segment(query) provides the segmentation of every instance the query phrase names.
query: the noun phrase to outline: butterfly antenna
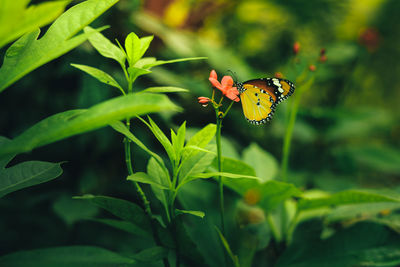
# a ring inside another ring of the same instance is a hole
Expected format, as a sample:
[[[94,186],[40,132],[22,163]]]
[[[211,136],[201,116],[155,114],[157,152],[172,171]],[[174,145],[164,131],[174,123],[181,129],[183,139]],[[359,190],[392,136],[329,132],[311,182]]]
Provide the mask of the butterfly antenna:
[[[236,72],[230,71],[232,70],[227,70],[227,72],[231,73],[232,76],[234,81],[234,84],[237,84],[238,79],[237,78]]]

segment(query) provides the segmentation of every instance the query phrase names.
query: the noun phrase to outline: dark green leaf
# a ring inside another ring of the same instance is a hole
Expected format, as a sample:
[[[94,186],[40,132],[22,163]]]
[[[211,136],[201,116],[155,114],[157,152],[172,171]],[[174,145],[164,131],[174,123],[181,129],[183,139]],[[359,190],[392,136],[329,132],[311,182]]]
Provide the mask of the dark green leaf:
[[[147,166],[147,172],[151,179],[155,181],[160,184],[164,184],[165,183],[170,184],[171,182],[169,175],[169,173],[165,171],[165,170],[154,158],[150,158],[150,159]],[[168,199],[167,192],[155,186],[152,186],[152,189],[155,195],[159,201],[163,204],[166,211],[168,214]]]
[[[135,264],[135,260],[125,257],[108,250],[99,247],[81,246],[70,246],[68,247],[62,247],[39,249],[28,251],[22,251],[10,254],[0,257],[0,266],[14,267],[18,266],[31,267],[52,267],[57,266],[61,267],[78,266],[125,266],[140,266]]]
[[[141,228],[130,222],[121,220],[109,219],[91,219],[91,221],[93,221],[101,223],[120,230],[130,233],[137,236],[144,237],[148,237],[152,238],[152,234],[147,231],[145,231]]]
[[[13,159],[15,155],[10,155],[7,157],[1,158],[0,161],[0,170],[5,169],[6,165]],[[13,141],[5,137],[1,136],[0,137],[0,147],[2,147],[6,145],[7,144],[12,142]]]
[[[230,257],[233,262],[235,267],[236,267],[240,266],[238,257],[234,254],[233,253],[229,245],[229,244],[223,235],[217,227],[216,228],[216,229],[224,246],[226,251]]]
[[[131,257],[135,259],[135,260],[143,262],[150,262],[159,261],[168,256],[168,249],[161,247],[153,247],[141,251]]]
[[[106,210],[116,216],[126,221],[134,224],[138,227],[143,231],[150,232],[150,222],[148,217],[145,213],[143,209],[136,204],[122,199],[115,198],[103,196],[84,195],[80,197],[73,197],[79,199],[83,199],[87,200],[91,202],[97,206],[102,208]]]
[[[46,182],[56,178],[62,174],[61,163],[55,163],[36,161],[27,161],[29,162],[24,162],[5,169],[0,169],[0,197],[15,191],[28,187]]]

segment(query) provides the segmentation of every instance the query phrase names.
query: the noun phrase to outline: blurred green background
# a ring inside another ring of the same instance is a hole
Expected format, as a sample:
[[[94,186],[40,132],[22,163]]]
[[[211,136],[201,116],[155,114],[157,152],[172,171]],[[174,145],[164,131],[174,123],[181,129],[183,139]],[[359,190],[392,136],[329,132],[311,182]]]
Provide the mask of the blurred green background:
[[[111,25],[103,34],[109,38],[123,41],[126,35],[133,31],[140,36],[155,34],[155,39],[146,55],[164,59],[197,56],[207,56],[210,60],[178,63],[155,68],[152,74],[138,79],[135,90],[157,85],[179,86],[189,89],[190,93],[169,96],[184,109],[183,113],[154,116],[166,133],[186,120],[189,127],[200,128],[215,120],[213,109],[201,107],[197,102],[198,96],[211,96],[211,88],[207,78],[211,69],[215,69],[221,77],[232,70],[240,81],[264,77],[273,77],[276,72],[281,72],[284,77],[295,81],[293,68],[308,70],[310,64],[316,65],[316,80],[312,88],[303,95],[294,132],[288,179],[304,189],[318,188],[331,192],[352,188],[389,188],[400,192],[400,115],[399,111],[400,87],[400,1],[394,0],[279,0],[264,1],[194,0],[120,0],[120,2],[94,22],[94,26]],[[31,153],[18,156],[12,163],[28,160],[65,161],[63,175],[54,181],[10,194],[0,200],[1,217],[0,224],[0,255],[18,250],[58,245],[91,244],[122,250],[147,245],[135,243],[123,233],[103,225],[80,219],[92,217],[102,211],[70,198],[85,193],[114,196],[136,201],[134,187],[125,180],[126,172],[123,157],[122,137],[107,128],[36,149]],[[118,95],[118,91],[101,84],[91,77],[70,66],[70,62],[98,67],[122,79],[119,66],[112,61],[103,58],[86,42],[78,48],[34,71],[3,92],[0,97],[0,134],[12,138],[43,118],[69,109],[86,108],[107,99]],[[279,106],[272,122],[262,126],[251,126],[243,117],[240,104],[236,104],[224,122],[223,132],[225,152],[233,156],[254,142],[269,152],[280,162],[289,100]],[[135,121],[132,129],[142,141],[161,153],[161,147],[140,123]],[[133,151],[135,170],[144,170],[149,157],[138,149]],[[323,63],[318,61],[321,48],[326,48],[327,60]],[[300,42],[300,50],[295,60],[292,47],[295,42]],[[0,52],[2,59],[7,47]]]

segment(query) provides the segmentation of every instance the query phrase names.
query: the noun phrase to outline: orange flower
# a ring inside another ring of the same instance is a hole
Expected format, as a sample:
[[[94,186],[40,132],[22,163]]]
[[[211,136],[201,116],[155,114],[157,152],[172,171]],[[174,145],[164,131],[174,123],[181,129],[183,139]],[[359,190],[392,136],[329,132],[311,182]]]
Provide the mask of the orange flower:
[[[233,86],[234,82],[231,76],[224,76],[221,81],[221,84],[217,79],[217,73],[213,70],[212,70],[209,77],[209,80],[214,87],[220,90],[223,94],[224,95],[230,99],[236,102],[239,102],[240,100],[238,96],[239,92],[236,87]]]

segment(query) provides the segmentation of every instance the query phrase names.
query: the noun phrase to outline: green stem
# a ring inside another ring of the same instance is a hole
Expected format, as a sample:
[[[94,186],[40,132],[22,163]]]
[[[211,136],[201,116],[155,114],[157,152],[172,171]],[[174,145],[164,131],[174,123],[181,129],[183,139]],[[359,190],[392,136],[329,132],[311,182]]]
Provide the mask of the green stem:
[[[218,111],[216,111],[217,113],[217,126],[216,137],[217,149],[217,153],[218,171],[222,173],[222,161],[221,140],[221,134],[222,122],[222,118],[219,117]],[[220,175],[218,178],[219,187],[220,205],[220,211],[221,231],[224,236],[225,236],[224,214],[224,206],[223,185],[222,178]]]
[[[161,241],[157,233],[157,230],[156,223],[151,210],[150,203],[147,198],[145,194],[140,186],[137,182],[134,182],[134,185],[143,203],[145,210],[146,213],[150,219],[150,223],[154,240],[156,244],[156,245],[161,246]],[[125,137],[124,141],[125,153],[125,159],[127,167],[128,172],[129,176],[133,174],[133,170],[131,156],[131,152],[130,147],[131,149],[131,141]],[[169,267],[170,265],[167,258],[164,258],[163,261],[165,267]],[[126,121],[126,125],[130,130],[130,121],[128,118]]]

